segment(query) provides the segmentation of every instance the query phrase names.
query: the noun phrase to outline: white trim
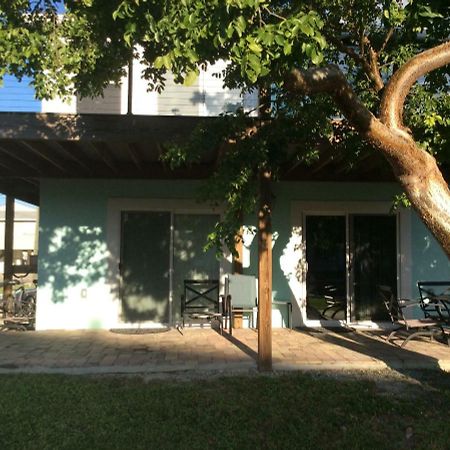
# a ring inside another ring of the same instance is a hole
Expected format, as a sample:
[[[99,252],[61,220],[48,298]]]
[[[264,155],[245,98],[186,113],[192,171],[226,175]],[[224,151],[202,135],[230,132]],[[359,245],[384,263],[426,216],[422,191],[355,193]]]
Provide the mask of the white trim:
[[[341,215],[346,217],[346,269],[348,274],[349,262],[349,227],[348,218],[350,214],[389,214],[392,207],[392,202],[369,201],[365,202],[355,201],[342,202],[324,201],[292,201],[291,209],[292,230],[296,232],[301,240],[301,244],[299,249],[300,257],[299,289],[293,293],[292,303],[294,307],[293,322],[295,326],[317,327],[324,326],[351,326],[357,328],[389,328],[392,324],[385,322],[374,322],[370,321],[350,322],[339,320],[329,320],[325,321],[308,319],[306,312],[306,250],[305,221],[306,215]],[[397,290],[403,296],[408,290],[407,286],[411,278],[410,272],[405,271],[410,263],[410,215],[404,210],[397,214]],[[351,299],[348,298],[346,315],[350,318],[349,311]],[[346,275],[347,293],[350,293],[349,287],[350,279]],[[405,265],[404,260],[409,262]]]
[[[109,278],[108,282],[110,286],[111,298],[114,303],[119,314],[117,320],[120,327],[160,327],[161,323],[149,322],[144,322],[139,324],[120,322],[121,305],[119,288],[120,274],[119,265],[120,261],[121,229],[121,213],[124,211],[142,211],[169,212],[171,215],[171,244],[173,244],[173,220],[175,214],[223,214],[223,208],[214,208],[199,204],[193,200],[177,199],[141,199],[119,198],[112,198],[108,199],[107,212],[106,242],[109,252],[108,270]],[[171,249],[170,254],[169,297],[169,325],[174,325],[173,320],[173,256]],[[227,253],[220,261],[220,279],[223,287],[224,278],[225,274],[230,272],[231,266]]]

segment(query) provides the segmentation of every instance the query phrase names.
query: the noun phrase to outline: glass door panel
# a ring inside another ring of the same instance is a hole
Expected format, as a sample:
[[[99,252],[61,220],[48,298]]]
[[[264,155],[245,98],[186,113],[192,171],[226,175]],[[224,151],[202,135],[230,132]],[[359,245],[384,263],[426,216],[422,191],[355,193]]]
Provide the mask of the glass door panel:
[[[306,216],[306,250],[307,272],[306,278],[307,304],[307,318],[311,320],[327,320],[331,319],[346,320],[347,301],[346,282],[346,216],[321,216]]]
[[[175,321],[179,319],[180,313],[180,300],[183,293],[185,279],[203,280],[204,279],[219,279],[220,271],[220,265],[213,249],[206,252],[203,250],[206,243],[208,234],[214,229],[214,225],[219,219],[219,215],[203,214],[174,214],[173,256],[174,260],[173,289],[173,312]]]
[[[122,320],[129,322],[151,321],[159,323],[169,324],[169,314],[170,238],[171,216],[170,212],[122,212],[121,221],[121,261],[120,265],[121,283]]]
[[[396,221],[396,216],[380,215],[351,215],[349,219],[350,229],[352,261],[351,285],[353,289],[352,310],[351,317],[353,321],[369,320],[376,321],[382,321],[389,320],[385,307],[378,293],[377,285],[386,285],[391,287],[392,292],[396,293],[397,279]]]

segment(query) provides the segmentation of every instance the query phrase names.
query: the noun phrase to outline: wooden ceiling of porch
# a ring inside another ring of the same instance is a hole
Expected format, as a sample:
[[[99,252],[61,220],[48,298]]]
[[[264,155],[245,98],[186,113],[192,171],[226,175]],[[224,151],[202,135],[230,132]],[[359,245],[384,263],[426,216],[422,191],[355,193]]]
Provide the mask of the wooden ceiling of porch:
[[[126,178],[153,179],[205,179],[217,163],[217,153],[213,148],[199,163],[183,169],[172,170],[161,162],[162,146],[169,139],[185,140],[198,123],[207,120],[213,122],[214,118],[179,116],[83,115],[20,113],[0,113],[0,191],[31,203],[39,204],[39,186],[41,178],[105,178],[109,179]],[[345,156],[338,154],[330,148],[323,148],[318,159],[309,165],[294,159],[284,169],[283,179],[294,181],[393,181],[392,173],[382,158],[372,151],[368,151],[351,165]]]

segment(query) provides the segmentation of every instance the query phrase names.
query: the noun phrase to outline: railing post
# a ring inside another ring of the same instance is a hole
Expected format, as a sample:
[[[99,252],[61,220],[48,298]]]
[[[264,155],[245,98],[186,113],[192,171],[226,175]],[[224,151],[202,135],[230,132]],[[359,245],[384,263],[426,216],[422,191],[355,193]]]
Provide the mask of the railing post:
[[[9,195],[6,195],[5,210],[5,229],[4,252],[4,270],[3,279],[4,283],[3,292],[3,297],[5,301],[13,292],[13,288],[11,284],[8,284],[8,281],[12,281],[13,277],[13,248],[14,226],[14,206],[15,198]]]

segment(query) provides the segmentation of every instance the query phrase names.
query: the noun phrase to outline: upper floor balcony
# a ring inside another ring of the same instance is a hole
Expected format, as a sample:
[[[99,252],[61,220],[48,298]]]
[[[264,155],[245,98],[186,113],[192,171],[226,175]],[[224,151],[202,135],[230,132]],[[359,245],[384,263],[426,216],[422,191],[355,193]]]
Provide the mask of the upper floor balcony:
[[[161,93],[148,90],[147,82],[141,76],[143,68],[139,61],[134,60],[131,75],[123,78],[120,85],[111,84],[104,91],[103,96],[92,98],[71,98],[69,102],[63,102],[59,97],[52,100],[37,100],[27,78],[19,82],[12,77],[6,77],[4,85],[0,90],[0,111],[7,112],[28,112],[74,114],[122,114],[172,116],[195,116],[200,117],[217,116],[222,113],[233,112],[238,108],[242,108],[247,111],[253,111],[257,106],[258,98],[257,93],[244,94],[239,90],[224,89],[222,85],[222,79],[214,75],[225,69],[225,63],[221,62],[201,71],[196,81],[190,86],[180,85],[175,83],[172,76],[168,73],[165,90]],[[130,77],[132,82],[130,86]]]

